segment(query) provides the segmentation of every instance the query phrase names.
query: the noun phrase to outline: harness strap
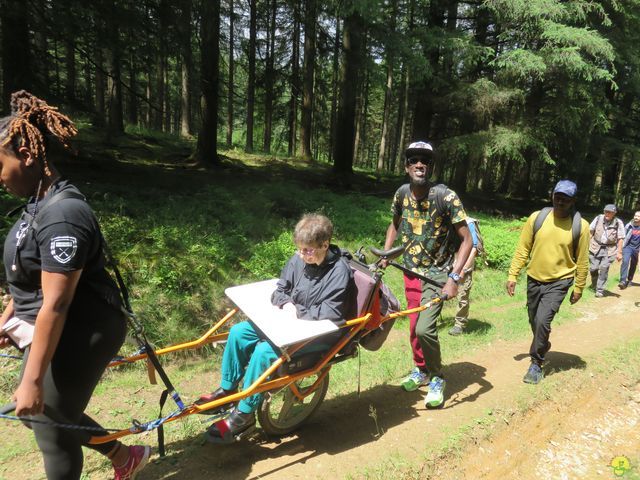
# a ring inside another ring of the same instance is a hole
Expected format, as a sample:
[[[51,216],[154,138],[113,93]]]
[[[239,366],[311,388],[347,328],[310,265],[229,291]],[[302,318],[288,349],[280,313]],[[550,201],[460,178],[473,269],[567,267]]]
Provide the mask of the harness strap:
[[[160,424],[157,429],[158,447],[158,451],[161,458],[165,456],[164,429],[162,424]],[[158,419],[162,419],[162,412],[163,408],[168,396],[169,391],[165,389],[160,395],[159,404],[159,410]]]
[[[134,337],[141,348],[146,352],[148,360],[153,366],[158,373],[179,409],[183,410],[185,406],[172,384],[160,363],[153,349],[146,339],[142,326],[137,320],[130,303],[130,298],[129,293],[113,255],[112,255],[105,238],[101,236],[102,243],[106,264],[113,270],[123,303],[124,311],[126,317],[134,333]],[[47,209],[64,199],[78,199],[86,202],[86,197],[79,192],[72,190],[64,190],[51,198],[34,217],[26,211],[22,215],[31,220],[34,230],[38,227],[37,218]]]

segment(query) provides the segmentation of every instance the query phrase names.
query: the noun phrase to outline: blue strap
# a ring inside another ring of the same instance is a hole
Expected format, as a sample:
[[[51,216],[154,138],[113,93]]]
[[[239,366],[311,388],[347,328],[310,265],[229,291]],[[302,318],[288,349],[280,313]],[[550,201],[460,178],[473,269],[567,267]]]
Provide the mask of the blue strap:
[[[0,353],[0,357],[14,359],[18,360],[22,360],[23,358],[23,357],[11,355],[9,354]]]

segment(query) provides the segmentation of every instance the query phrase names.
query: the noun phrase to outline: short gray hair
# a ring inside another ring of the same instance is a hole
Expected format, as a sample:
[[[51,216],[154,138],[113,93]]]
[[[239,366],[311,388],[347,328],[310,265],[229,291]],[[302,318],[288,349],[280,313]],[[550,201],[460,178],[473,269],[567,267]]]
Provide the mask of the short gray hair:
[[[330,242],[333,232],[333,224],[326,216],[319,214],[311,213],[313,214],[305,214],[298,222],[295,227],[293,235],[294,242],[298,244],[320,247],[324,242]]]

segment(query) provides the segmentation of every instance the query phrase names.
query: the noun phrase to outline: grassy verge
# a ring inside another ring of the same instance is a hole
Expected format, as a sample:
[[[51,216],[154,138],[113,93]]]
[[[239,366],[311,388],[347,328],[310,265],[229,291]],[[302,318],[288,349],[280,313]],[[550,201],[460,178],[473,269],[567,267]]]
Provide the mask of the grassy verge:
[[[534,387],[523,387],[516,398],[515,406],[494,410],[488,410],[482,415],[470,420],[459,428],[447,433],[445,439],[438,444],[427,447],[420,461],[411,461],[394,453],[376,464],[364,468],[359,472],[345,478],[351,479],[382,480],[417,480],[431,477],[426,473],[437,470],[434,466],[455,465],[459,462],[467,449],[474,448],[481,442],[490,438],[517,421],[533,409],[540,407],[541,402],[553,400],[581,392],[585,385],[591,385],[594,377],[604,379],[611,378],[614,373],[621,373],[627,387],[640,383],[640,365],[636,360],[640,339],[634,339],[603,351],[597,356],[589,359],[589,369],[572,370],[571,375],[556,375],[546,378],[544,382]],[[632,469],[626,472],[624,478],[640,479],[640,457],[630,458]],[[536,388],[536,395],[531,395],[531,388]]]

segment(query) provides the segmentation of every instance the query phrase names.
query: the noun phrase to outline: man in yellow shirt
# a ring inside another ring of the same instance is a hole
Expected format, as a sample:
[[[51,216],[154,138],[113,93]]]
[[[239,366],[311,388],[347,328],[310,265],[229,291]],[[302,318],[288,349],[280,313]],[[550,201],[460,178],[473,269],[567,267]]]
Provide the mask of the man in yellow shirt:
[[[535,212],[529,216],[521,232],[520,238],[510,267],[506,287],[508,295],[513,296],[515,292],[516,282],[520,272],[527,262],[527,304],[529,320],[533,334],[533,339],[530,349],[531,364],[523,379],[525,383],[538,384],[544,377],[542,367],[545,355],[551,347],[549,340],[552,321],[568,291],[573,286],[570,302],[574,304],[581,298],[589,269],[589,224],[576,213],[573,213],[577,188],[574,182],[567,180],[560,180],[555,186],[552,197],[553,207],[550,211],[544,210]],[[541,225],[536,225],[536,220],[542,211],[547,214]],[[578,225],[580,234],[574,247],[574,240]]]

